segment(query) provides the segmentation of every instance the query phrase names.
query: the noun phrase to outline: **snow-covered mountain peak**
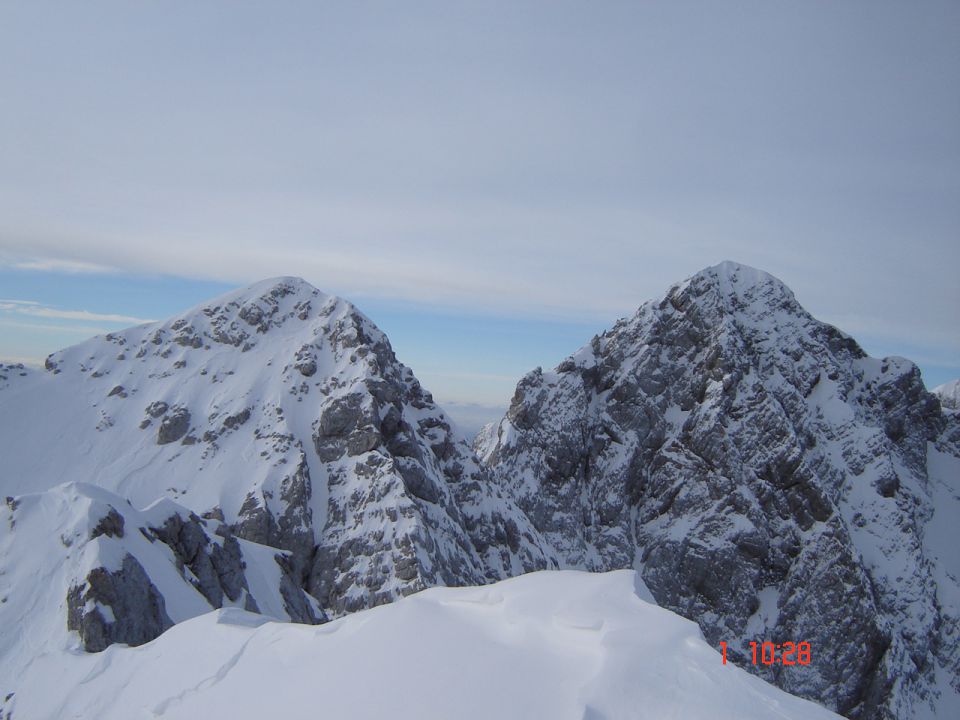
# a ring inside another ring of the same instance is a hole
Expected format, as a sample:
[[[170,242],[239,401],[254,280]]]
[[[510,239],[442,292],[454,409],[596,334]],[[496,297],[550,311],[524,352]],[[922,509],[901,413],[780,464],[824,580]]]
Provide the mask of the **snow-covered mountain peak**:
[[[755,267],[729,260],[725,260],[698,273],[693,277],[702,276],[712,276],[729,288],[744,289],[749,287],[775,285],[779,288],[783,288],[786,292],[791,292],[785,283],[771,274]]]
[[[165,321],[150,323],[95,338],[50,356],[45,367],[53,372],[76,371],[105,374],[117,363],[132,362],[158,366],[154,372],[186,366],[188,357],[211,357],[235,349],[245,353],[256,351],[257,361],[243,364],[293,362],[306,376],[316,372],[316,355],[326,335],[335,361],[350,360],[354,348],[364,345],[370,350],[378,348],[386,355],[392,355],[387,339],[374,324],[346,300],[323,293],[300,278],[281,277],[262,281],[228,293],[197,306]]]
[[[216,521],[238,538],[273,549],[283,560],[280,574],[270,554],[267,561],[275,590],[283,589],[287,616],[303,619],[321,615],[302,612],[302,590],[308,590],[331,616],[373,606],[436,584],[473,584],[548,565],[529,522],[497,489],[429,394],[395,355],[385,335],[349,302],[323,293],[297,278],[276,278],[234,291],[168,319],[97,337],[49,356],[45,371],[0,366],[0,457],[4,458],[0,497],[53,491],[65,481],[95,484],[140,509],[171,499],[202,520]],[[110,636],[124,641],[122,628]]]
[[[960,591],[953,559],[957,536],[945,519],[957,512],[960,428],[925,388],[916,365],[903,358],[868,358],[853,339],[803,310],[788,287],[771,275],[734,263],[723,263],[697,273],[597,337],[550,372],[536,369],[522,379],[500,426],[479,435],[475,450],[555,549],[561,566],[591,570],[637,567],[659,603],[698,621],[709,639],[770,637],[779,643],[798,631],[832,655],[816,661],[818,677],[803,679],[756,669],[787,689],[820,700],[851,718],[917,717],[921,703],[960,703],[960,695],[937,679],[943,671],[958,688],[960,658],[953,640],[960,616],[953,599]],[[739,648],[733,655],[746,666],[750,662]]]
[[[806,319],[810,317],[797,301],[793,292],[783,281],[764,271],[731,261],[725,261],[720,264],[703,269],[686,280],[671,287],[662,302],[669,303],[678,312],[686,312],[688,303],[695,303],[701,311],[715,308],[724,314],[733,316],[742,323],[773,329],[777,328],[777,321],[794,315]]]
[[[942,407],[955,411],[960,411],[960,379],[956,379],[933,388],[932,392],[939,397]]]

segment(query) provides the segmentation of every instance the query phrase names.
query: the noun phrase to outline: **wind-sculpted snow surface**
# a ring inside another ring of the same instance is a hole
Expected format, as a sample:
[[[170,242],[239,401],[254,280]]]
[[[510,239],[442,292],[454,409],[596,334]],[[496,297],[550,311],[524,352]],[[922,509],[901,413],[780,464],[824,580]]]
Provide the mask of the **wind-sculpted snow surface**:
[[[838,717],[815,704],[789,695],[730,664],[722,665],[719,653],[704,642],[696,625],[635,596],[632,571],[600,575],[575,572],[539,572],[480,588],[436,588],[317,627],[270,622],[239,609],[225,609],[181,623],[151,643],[137,648],[114,646],[96,656],[56,651],[37,658],[16,695],[1,705],[18,717],[40,720],[75,717],[121,720],[143,717],[186,719],[221,717],[236,720],[340,718],[355,720],[417,720],[437,718],[524,720],[622,720],[641,718],[700,720],[828,720]]]
[[[497,428],[482,434],[476,450],[493,468],[498,481],[547,539],[554,559],[563,567],[603,570],[636,567],[660,604],[698,622],[710,643],[729,642],[732,658],[790,692],[812,698],[852,718],[960,717],[958,520],[960,516],[960,438],[956,414],[942,412],[936,397],[925,390],[916,366],[901,358],[868,358],[851,338],[807,314],[780,280],[750,268],[725,262],[671,288],[661,301],[648,303],[549,372],[536,369],[520,382],[509,411]],[[748,642],[811,642],[814,657],[810,672],[752,664]]]
[[[380,604],[433,585],[478,584],[548,565],[526,517],[505,499],[410,371],[397,361],[385,336],[349,303],[324,294],[297,278],[280,278],[236,291],[173,318],[96,338],[50,356],[43,372],[10,365],[0,371],[0,495],[16,505],[21,494],[45,491],[67,481],[95,484],[141,509],[163,498],[172,499],[211,527],[203,530],[215,547],[234,548],[213,537],[217,532],[277,549],[263,571],[281,583],[293,619],[310,622],[322,616],[303,604],[300,590],[307,590],[331,617]],[[118,628],[134,622],[124,615],[165,591],[149,587],[153,575],[119,559],[106,573],[95,574],[89,588],[71,597],[74,606],[110,584]],[[170,624],[159,609],[154,622],[122,635],[101,634],[88,650],[112,641],[143,642]],[[196,554],[202,526],[185,519],[185,545],[187,567]],[[216,608],[217,589],[202,591]],[[161,540],[175,549],[179,538],[168,539],[158,528]],[[284,571],[276,574],[274,555],[279,555]]]

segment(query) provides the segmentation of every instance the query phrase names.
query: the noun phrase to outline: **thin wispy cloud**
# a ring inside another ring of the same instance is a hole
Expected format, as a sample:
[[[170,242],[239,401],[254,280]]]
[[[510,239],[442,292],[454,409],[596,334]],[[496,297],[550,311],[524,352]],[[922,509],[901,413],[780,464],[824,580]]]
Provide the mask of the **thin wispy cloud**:
[[[65,259],[41,258],[20,261],[12,263],[12,267],[22,270],[26,270],[75,274],[102,274],[119,272],[116,268],[89,262]]]
[[[108,333],[110,330],[102,327],[85,325],[75,325],[53,324],[24,322],[15,320],[11,320],[0,317],[0,325],[5,327],[44,333],[55,333],[59,335],[66,334],[82,337],[89,337]]]
[[[16,365],[19,364],[32,367],[43,367],[43,359],[29,356],[7,355],[0,353],[0,363]]]
[[[45,306],[35,301],[13,300],[0,300],[0,312],[31,317],[90,322],[97,322],[114,323],[126,325],[134,325],[152,322],[154,320],[120,314],[91,312],[86,310],[68,310]]]
[[[24,314],[39,317],[47,318],[98,322],[119,323],[127,325],[148,323],[154,320],[141,318],[119,314],[101,313],[95,313],[84,310],[62,310],[46,307],[26,306],[16,311]]]

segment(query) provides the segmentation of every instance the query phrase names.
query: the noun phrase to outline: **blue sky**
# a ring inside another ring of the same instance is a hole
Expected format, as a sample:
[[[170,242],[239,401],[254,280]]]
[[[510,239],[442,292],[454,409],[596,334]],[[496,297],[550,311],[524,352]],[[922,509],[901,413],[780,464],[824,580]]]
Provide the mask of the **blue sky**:
[[[523,371],[555,362],[671,283],[726,258],[763,268],[787,282],[810,312],[852,334],[873,354],[903,354],[919,363],[930,386],[960,375],[960,93],[960,5],[955,2],[652,2],[390,3],[384,2],[238,2],[47,2],[2,4],[0,17],[0,299],[37,302],[35,306],[6,302],[0,312],[0,356],[37,358],[92,331],[120,325],[100,315],[159,319],[232,287],[275,275],[301,275],[319,288],[351,298],[390,335],[399,355],[442,400],[503,405]]]

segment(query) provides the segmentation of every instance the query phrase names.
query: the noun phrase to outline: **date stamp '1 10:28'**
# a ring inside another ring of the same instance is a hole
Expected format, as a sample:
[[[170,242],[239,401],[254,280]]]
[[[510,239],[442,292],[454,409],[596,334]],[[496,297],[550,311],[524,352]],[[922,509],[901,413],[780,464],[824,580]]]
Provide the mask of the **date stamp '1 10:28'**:
[[[811,661],[811,646],[809,642],[785,642],[781,644],[777,644],[770,642],[749,642],[752,652],[752,661],[754,665],[758,665],[758,647],[760,664],[769,665],[779,664],[787,666],[792,665],[808,665]],[[727,664],[727,642],[720,642],[723,664]]]

